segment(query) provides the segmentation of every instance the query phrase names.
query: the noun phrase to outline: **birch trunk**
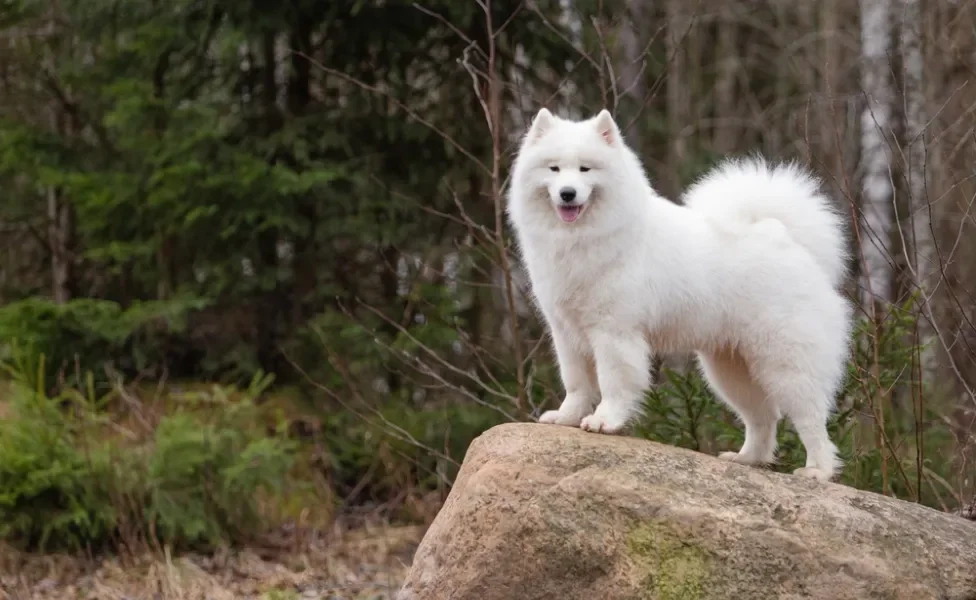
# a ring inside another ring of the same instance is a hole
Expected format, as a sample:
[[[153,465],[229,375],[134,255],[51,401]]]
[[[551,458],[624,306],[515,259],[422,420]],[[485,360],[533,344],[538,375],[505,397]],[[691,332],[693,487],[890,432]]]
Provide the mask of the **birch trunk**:
[[[874,315],[877,304],[890,302],[892,297],[893,270],[889,252],[891,231],[893,224],[892,188],[890,174],[890,158],[885,134],[890,130],[892,87],[888,57],[890,46],[890,0],[860,0],[862,47],[861,84],[867,101],[861,119],[861,136],[863,177],[862,181],[861,250],[863,254],[863,267],[859,283],[862,304],[869,315]]]
[[[567,60],[564,66],[566,74],[561,88],[562,112],[570,119],[581,119],[580,102],[578,96],[579,91],[572,72],[575,65],[573,60]],[[582,22],[575,8],[573,0],[560,0],[560,24],[565,28],[568,38],[575,48],[582,48]]]
[[[906,162],[905,171],[908,182],[909,204],[913,252],[911,258],[919,293],[918,309],[919,342],[923,347],[920,359],[923,382],[931,382],[935,369],[934,330],[931,323],[932,313],[930,300],[937,283],[938,265],[931,220],[931,207],[929,203],[926,184],[928,159],[924,136],[927,119],[924,66],[921,42],[920,25],[922,17],[918,0],[900,0],[900,41],[904,73],[905,119],[905,136],[904,153]]]

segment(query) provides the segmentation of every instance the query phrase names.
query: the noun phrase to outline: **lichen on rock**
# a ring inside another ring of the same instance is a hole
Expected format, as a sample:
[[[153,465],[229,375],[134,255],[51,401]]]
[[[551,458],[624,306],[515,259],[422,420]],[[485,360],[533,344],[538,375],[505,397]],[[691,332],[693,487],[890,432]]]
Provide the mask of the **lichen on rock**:
[[[647,521],[637,526],[627,537],[628,554],[639,578],[640,600],[699,600],[704,597],[709,581],[709,556],[691,540],[670,529],[666,522]]]

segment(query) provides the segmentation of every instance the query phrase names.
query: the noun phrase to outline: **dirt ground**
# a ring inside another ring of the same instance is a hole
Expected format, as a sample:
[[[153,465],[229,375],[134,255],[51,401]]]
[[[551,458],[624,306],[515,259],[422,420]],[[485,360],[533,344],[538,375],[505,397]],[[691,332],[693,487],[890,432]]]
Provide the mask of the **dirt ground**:
[[[424,530],[423,526],[396,526],[373,523],[350,528],[337,526],[328,532],[305,532],[285,531],[264,546],[223,551],[208,556],[198,555],[169,556],[165,551],[124,559],[114,557],[97,560],[57,555],[31,556],[6,548],[0,548],[0,600],[379,600],[391,600],[399,588]]]

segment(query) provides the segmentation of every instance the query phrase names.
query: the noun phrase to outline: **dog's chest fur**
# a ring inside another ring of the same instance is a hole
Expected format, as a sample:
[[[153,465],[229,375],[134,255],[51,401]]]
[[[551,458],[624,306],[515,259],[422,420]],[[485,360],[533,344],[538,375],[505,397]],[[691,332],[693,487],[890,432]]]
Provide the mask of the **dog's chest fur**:
[[[627,269],[632,267],[618,244],[601,243],[597,240],[581,236],[539,236],[526,240],[524,256],[529,272],[535,297],[546,314],[564,322],[584,326],[588,323],[605,319],[614,312],[615,298],[620,299],[621,288],[627,283]]]

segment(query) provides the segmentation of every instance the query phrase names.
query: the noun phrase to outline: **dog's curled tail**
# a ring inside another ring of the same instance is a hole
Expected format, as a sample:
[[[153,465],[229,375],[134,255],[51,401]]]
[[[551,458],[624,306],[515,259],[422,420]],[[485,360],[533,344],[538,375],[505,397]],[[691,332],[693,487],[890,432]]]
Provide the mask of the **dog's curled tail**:
[[[760,157],[725,161],[699,179],[684,194],[684,204],[690,208],[725,222],[736,220],[752,223],[769,218],[780,220],[795,241],[809,251],[824,270],[835,288],[841,285],[847,274],[848,255],[844,230],[844,219],[821,189],[820,182],[808,171],[796,163],[770,165]]]

